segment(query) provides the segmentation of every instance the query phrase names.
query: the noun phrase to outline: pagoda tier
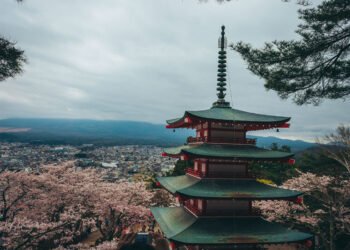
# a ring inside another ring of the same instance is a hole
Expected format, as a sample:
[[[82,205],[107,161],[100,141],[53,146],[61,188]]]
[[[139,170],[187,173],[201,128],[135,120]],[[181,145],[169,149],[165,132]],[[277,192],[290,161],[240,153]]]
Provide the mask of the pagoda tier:
[[[157,179],[162,186],[171,193],[175,195],[179,195],[185,198],[223,199],[246,200],[294,200],[303,194],[301,192],[279,188],[261,183],[253,179],[246,179],[242,178],[236,179],[213,179],[203,178],[205,179],[198,178],[188,175],[181,175],[183,176],[169,177],[161,177]]]
[[[219,144],[209,144],[205,143],[203,144],[193,144],[170,148],[164,149],[164,156],[176,157],[181,158],[184,160],[192,158],[216,158],[246,161],[288,161],[294,154],[286,152],[275,151],[259,148],[255,146],[251,145],[241,145]]]
[[[252,113],[239,110],[228,107],[213,107],[207,110],[195,111],[186,111],[184,115],[180,118],[172,119],[167,121],[167,128],[195,128],[200,125],[206,122],[210,125],[214,125],[221,124],[225,126],[237,127],[244,131],[257,130],[277,128],[285,128],[289,127],[288,121],[290,120],[290,117],[275,116]]]
[[[152,213],[160,226],[166,237],[175,243],[188,246],[193,245],[201,245],[202,247],[219,246],[227,246],[235,250],[237,246],[242,247],[242,245],[249,246],[254,246],[268,244],[279,244],[299,242],[304,242],[314,237],[310,234],[289,229],[277,223],[268,222],[260,217],[254,216],[245,217],[247,216],[218,217],[198,217],[181,207],[172,207],[170,208],[151,208]]]

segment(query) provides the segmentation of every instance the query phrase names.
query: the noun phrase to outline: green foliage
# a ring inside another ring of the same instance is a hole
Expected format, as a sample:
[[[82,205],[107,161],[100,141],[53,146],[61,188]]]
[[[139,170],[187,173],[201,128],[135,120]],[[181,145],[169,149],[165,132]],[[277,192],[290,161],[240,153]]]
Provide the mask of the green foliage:
[[[186,172],[186,168],[193,166],[193,162],[191,161],[178,160],[175,165],[174,169],[167,175],[172,176],[177,176],[184,175]]]
[[[2,81],[10,77],[13,77],[18,74],[22,72],[22,69],[23,65],[26,61],[25,57],[24,56],[24,51],[19,49],[15,47],[15,43],[9,41],[2,37],[0,37],[0,81]]]
[[[280,185],[285,181],[295,176],[296,174],[295,167],[286,163],[253,163],[250,167],[251,170],[254,175],[259,179],[270,180],[274,183],[278,185]],[[290,147],[286,145],[280,146],[279,148],[277,143],[272,143],[270,147],[271,150],[278,151],[287,152],[291,152]]]
[[[243,58],[248,64],[248,69],[265,80],[265,87],[269,90],[275,90],[281,98],[285,99],[293,95],[293,101],[299,105],[312,103],[317,104],[324,99],[335,99],[348,97],[350,93],[350,60],[349,56],[350,48],[350,0],[328,0],[322,2],[319,6],[311,8],[299,10],[299,17],[303,22],[300,24],[296,33],[301,36],[301,40],[281,41],[275,41],[265,44],[264,49],[254,49],[251,45],[241,42],[231,46],[233,49],[240,53]]]
[[[345,168],[340,164],[336,161],[330,158],[320,149],[315,152],[304,152],[298,160],[298,164],[297,168],[301,170],[303,172],[310,172],[318,175],[337,176],[341,176],[347,172]]]
[[[283,145],[279,148],[277,143],[272,143],[270,147],[271,150],[277,151],[286,152],[290,153],[291,151],[291,150],[290,146],[286,145]]]

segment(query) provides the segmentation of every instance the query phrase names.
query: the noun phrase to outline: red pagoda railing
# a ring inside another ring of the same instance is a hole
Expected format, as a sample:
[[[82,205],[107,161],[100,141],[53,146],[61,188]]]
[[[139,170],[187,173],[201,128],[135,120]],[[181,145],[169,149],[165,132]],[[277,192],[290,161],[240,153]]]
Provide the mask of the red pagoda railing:
[[[218,178],[256,178],[256,177],[253,173],[249,172],[245,174],[246,173],[231,175],[228,173],[210,173],[206,175],[204,174],[199,170],[195,170],[192,168],[187,168],[186,167],[185,172],[191,175],[199,177]]]
[[[197,215],[201,215],[202,213],[203,212],[196,207],[194,206],[196,205],[191,205],[189,200],[188,200],[184,202],[185,207],[193,213]]]
[[[197,171],[192,168],[187,168],[186,171],[186,173],[196,176],[200,177],[204,177],[203,173],[198,170]]]
[[[187,138],[187,142],[189,143],[198,142],[208,142],[208,137],[191,137],[191,136]]]
[[[225,143],[240,144],[244,144],[255,145],[256,143],[256,139],[247,139],[235,138],[217,137],[188,137],[187,140],[188,143],[205,142],[210,142]]]

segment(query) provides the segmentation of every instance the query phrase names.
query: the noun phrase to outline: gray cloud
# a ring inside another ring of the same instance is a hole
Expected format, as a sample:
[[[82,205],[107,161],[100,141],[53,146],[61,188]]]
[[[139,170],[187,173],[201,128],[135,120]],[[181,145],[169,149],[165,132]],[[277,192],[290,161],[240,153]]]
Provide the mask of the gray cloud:
[[[211,1],[202,4],[198,1],[162,0],[145,1],[139,0],[101,1],[89,0],[62,0],[58,1],[30,0],[18,4],[13,0],[4,0],[1,4],[0,27],[1,33],[12,40],[18,41],[18,45],[25,50],[29,63],[21,76],[0,83],[0,118],[17,117],[56,117],[137,120],[161,123],[166,119],[180,116],[185,109],[207,109],[216,98],[215,94],[217,53],[217,41],[221,25],[226,24],[228,41],[237,41],[242,40],[261,47],[265,41],[277,39],[292,39],[296,37],[294,31],[298,25],[297,5],[276,0],[268,1],[254,0],[238,1],[222,4]],[[230,50],[228,61],[233,104],[235,108],[253,112],[292,116],[292,127],[279,133],[264,131],[264,135],[278,135],[282,137],[312,139],[332,130],[340,123],[350,123],[349,112],[349,103],[341,101],[326,101],[320,107],[307,106],[299,107],[288,101],[283,101],[273,92],[268,92],[264,89],[262,81],[248,71],[244,62],[236,53]]]

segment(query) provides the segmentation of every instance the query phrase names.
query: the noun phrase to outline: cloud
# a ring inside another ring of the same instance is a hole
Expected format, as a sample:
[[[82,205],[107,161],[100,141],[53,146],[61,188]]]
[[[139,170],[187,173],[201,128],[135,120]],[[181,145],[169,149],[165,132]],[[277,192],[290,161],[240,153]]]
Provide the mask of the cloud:
[[[217,4],[214,0],[203,3],[199,1],[163,0],[146,1],[138,0],[103,1],[85,0],[72,1],[68,0],[52,1],[38,0],[24,1],[21,5],[12,0],[5,0],[2,4],[0,19],[0,31],[7,37],[18,42],[18,46],[25,50],[29,63],[25,68],[25,72],[19,77],[0,83],[0,118],[17,117],[58,117],[104,119],[137,120],[163,123],[165,119],[176,117],[183,114],[184,110],[207,109],[216,100],[217,42],[221,25],[225,23],[229,42],[235,42],[241,40],[251,43],[255,46],[262,46],[264,42],[276,39],[292,39],[296,37],[294,32],[299,22],[297,15],[298,5],[277,0],[272,1],[250,0]],[[244,62],[234,51],[228,51],[229,80],[233,96],[226,95],[236,108],[252,112],[292,116],[292,127],[278,135],[293,138],[304,138],[311,139],[333,129],[340,123],[349,123],[348,109],[349,104],[340,100],[324,102],[320,107],[307,106],[297,107],[289,101],[283,101],[273,92],[267,92],[263,86],[263,80],[249,73]]]

